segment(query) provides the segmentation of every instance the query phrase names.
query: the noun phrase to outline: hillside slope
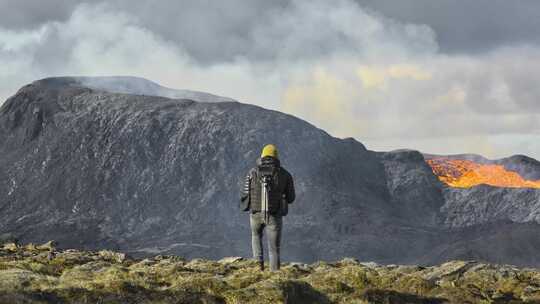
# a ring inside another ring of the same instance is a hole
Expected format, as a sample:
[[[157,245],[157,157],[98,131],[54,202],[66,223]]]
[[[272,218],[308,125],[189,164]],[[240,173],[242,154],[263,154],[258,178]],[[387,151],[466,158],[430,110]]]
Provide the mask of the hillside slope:
[[[448,189],[434,176],[421,153],[414,151],[371,152],[355,139],[339,139],[293,116],[251,105],[220,99],[214,102],[108,92],[114,84],[89,87],[78,78],[63,77],[40,80],[26,86],[5,102],[0,110],[0,191],[0,232],[16,235],[22,242],[42,242],[55,238],[62,247],[118,249],[136,255],[177,254],[190,258],[198,257],[213,258],[231,255],[249,256],[250,250],[248,216],[238,210],[238,197],[243,176],[254,163],[263,144],[274,143],[279,147],[283,164],[295,177],[298,197],[285,220],[283,243],[283,259],[301,261],[330,260],[345,256],[388,263],[435,263],[456,257],[475,258],[521,265],[540,265],[538,234],[540,230],[534,216],[525,216],[517,223],[508,208],[469,225],[467,220],[448,222],[450,214]],[[524,208],[520,213],[535,212]]]

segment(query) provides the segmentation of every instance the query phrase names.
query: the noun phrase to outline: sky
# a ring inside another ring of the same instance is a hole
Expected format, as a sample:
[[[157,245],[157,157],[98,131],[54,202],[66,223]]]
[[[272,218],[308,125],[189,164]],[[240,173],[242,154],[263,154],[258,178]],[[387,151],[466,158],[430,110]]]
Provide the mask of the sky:
[[[337,137],[353,137],[372,150],[414,149],[437,154],[475,153],[494,159],[522,153],[540,160],[540,0],[334,0],[286,0],[264,1],[243,0],[211,1],[207,0],[189,1],[170,0],[152,1],[0,0],[0,104],[24,85],[44,77],[70,75],[129,75],[143,77],[172,88],[204,91],[291,114],[301,118]]]

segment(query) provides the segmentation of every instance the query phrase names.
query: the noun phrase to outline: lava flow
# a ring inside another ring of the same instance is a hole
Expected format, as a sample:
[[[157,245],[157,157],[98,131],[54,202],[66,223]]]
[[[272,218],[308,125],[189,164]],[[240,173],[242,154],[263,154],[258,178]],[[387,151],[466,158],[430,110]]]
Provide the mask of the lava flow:
[[[452,187],[463,188],[468,188],[482,184],[485,184],[498,187],[523,188],[535,188],[540,189],[540,180],[526,180],[516,172],[508,171],[503,165],[477,163],[469,160],[463,160],[443,158],[435,158],[426,161],[431,167],[435,175],[443,182]]]

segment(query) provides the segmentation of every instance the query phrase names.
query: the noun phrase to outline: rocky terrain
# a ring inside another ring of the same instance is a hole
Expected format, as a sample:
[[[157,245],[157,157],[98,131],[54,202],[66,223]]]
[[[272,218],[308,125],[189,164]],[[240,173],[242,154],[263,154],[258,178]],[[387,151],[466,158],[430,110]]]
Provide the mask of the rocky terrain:
[[[227,257],[219,260],[195,259],[189,260],[176,256],[156,256],[143,259],[134,259],[122,253],[105,250],[100,251],[56,250],[52,242],[42,245],[17,246],[13,243],[7,243],[0,247],[0,303],[224,303],[298,303],[460,303],[540,303],[540,272],[536,269],[520,269],[513,266],[487,264],[475,261],[450,261],[443,264],[428,267],[399,265],[381,265],[371,262],[364,263],[349,257],[330,262],[300,263],[285,263],[278,272],[259,271],[256,261],[239,257]]]
[[[339,139],[294,116],[208,94],[167,89],[141,79],[121,78],[81,78],[64,77],[43,79],[23,87],[0,107],[0,233],[14,236],[22,242],[41,243],[51,239],[57,240],[60,248],[99,249],[120,250],[138,258],[160,254],[173,254],[185,257],[218,259],[224,256],[250,256],[248,217],[238,209],[239,193],[244,175],[255,162],[264,144],[273,143],[279,147],[282,163],[293,175],[296,182],[297,198],[284,221],[282,248],[284,261],[314,262],[318,260],[336,260],[346,256],[382,263],[418,264],[435,264],[454,259],[469,259],[526,266],[540,266],[540,227],[538,220],[539,190],[497,188],[481,186],[466,190],[449,188],[438,180],[420,152],[408,150],[377,152],[367,150],[363,144],[352,138]],[[515,156],[509,164],[531,176],[538,174],[535,160]]]

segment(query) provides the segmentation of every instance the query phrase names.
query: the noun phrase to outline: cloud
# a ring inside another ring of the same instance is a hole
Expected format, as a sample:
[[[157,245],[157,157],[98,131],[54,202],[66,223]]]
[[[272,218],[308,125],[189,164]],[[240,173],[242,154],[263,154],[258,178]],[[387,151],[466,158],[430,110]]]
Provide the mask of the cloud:
[[[427,24],[436,32],[440,48],[446,54],[468,54],[488,52],[495,48],[512,45],[527,44],[538,46],[540,42],[540,2],[536,0],[523,0],[518,2],[503,0],[476,0],[472,1],[440,0],[436,1],[430,0],[355,0],[360,4],[383,15],[388,16],[402,23]]]
[[[380,63],[366,66],[364,61],[350,61],[347,68],[332,72],[326,70],[323,78],[316,69],[301,88],[292,84],[285,92],[283,100],[285,109],[295,113],[339,136],[354,136],[376,149],[404,146],[429,151],[443,153],[459,146],[465,152],[483,153],[490,157],[499,157],[512,153],[525,153],[501,147],[501,141],[494,140],[504,133],[508,146],[513,145],[512,135],[519,136],[527,134],[534,137],[539,134],[540,105],[531,96],[540,96],[536,92],[535,79],[540,76],[537,63],[540,56],[538,49],[505,49],[486,56],[475,57],[434,55],[418,58],[403,58],[403,63],[398,65]],[[511,56],[518,53],[526,53],[528,58],[535,57],[535,61],[522,62],[521,57]],[[538,151],[529,148],[530,155],[538,155]],[[326,113],[331,113],[329,121],[324,119]],[[516,69],[522,72],[515,74]]]
[[[48,0],[45,2],[41,0],[23,0],[19,1],[5,0],[0,0],[0,27],[6,29],[19,30],[30,29],[52,21],[64,21],[68,19],[75,7],[83,1],[71,0]]]
[[[407,64],[393,65],[383,68],[366,66],[361,66],[356,70],[364,88],[369,89],[375,88],[378,89],[386,89],[388,88],[387,84],[390,80],[395,79],[407,78],[415,80],[428,80],[432,77],[431,74],[414,65]]]
[[[496,157],[520,153],[540,158],[538,146],[526,142],[540,137],[540,103],[540,90],[534,81],[540,78],[540,48],[533,45],[516,45],[496,48],[488,52],[469,54],[446,54],[440,51],[438,33],[427,25],[401,22],[359,5],[352,0],[324,1],[279,1],[261,5],[251,1],[230,3],[180,2],[167,7],[166,2],[129,2],[115,0],[108,3],[85,3],[77,5],[69,15],[38,22],[23,29],[0,27],[0,97],[7,97],[24,84],[39,78],[58,75],[133,75],[147,78],[169,87],[204,91],[291,113],[309,121],[336,136],[345,137],[353,136],[373,149],[384,150],[405,147],[440,153],[474,152]]]
[[[357,130],[363,127],[360,123],[346,116],[353,106],[349,98],[356,93],[354,88],[344,80],[330,74],[324,68],[316,68],[311,76],[309,83],[304,85],[298,84],[287,87],[284,92],[282,110],[291,113],[300,113],[307,119],[313,122],[324,129],[329,130],[333,133],[350,134],[352,130]]]
[[[291,0],[257,1],[235,0],[224,1],[156,0],[108,0],[109,5],[116,11],[123,11],[137,17],[146,27],[165,39],[174,43],[183,45],[192,58],[202,63],[213,63],[233,60],[238,56],[247,56],[261,60],[257,55],[268,55],[268,50],[260,49],[261,53],[254,52],[252,48],[257,37],[253,35],[253,29],[276,19],[285,12],[292,10],[301,1]],[[521,44],[531,44],[538,45],[540,41],[540,3],[536,0],[521,0],[518,5],[514,1],[500,0],[484,0],[466,1],[444,0],[435,1],[429,0],[350,0],[362,6],[364,11],[372,15],[385,16],[403,24],[425,24],[436,32],[440,48],[445,53],[460,53],[483,52],[502,46]],[[24,0],[18,1],[0,0],[0,27],[7,29],[31,29],[49,22],[65,22],[80,3],[96,3],[96,1],[78,0],[49,0],[45,3],[41,0]]]

